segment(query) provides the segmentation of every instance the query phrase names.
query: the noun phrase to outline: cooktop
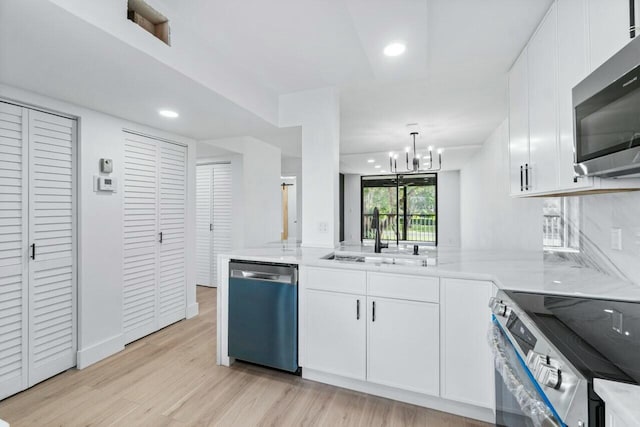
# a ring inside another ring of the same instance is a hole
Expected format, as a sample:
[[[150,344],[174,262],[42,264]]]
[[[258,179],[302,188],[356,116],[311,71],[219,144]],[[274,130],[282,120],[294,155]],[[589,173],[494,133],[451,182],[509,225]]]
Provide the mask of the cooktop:
[[[619,301],[591,298],[542,294],[512,291],[504,292],[526,313],[542,332],[568,360],[590,383],[595,377],[635,384],[640,384],[640,302]]]

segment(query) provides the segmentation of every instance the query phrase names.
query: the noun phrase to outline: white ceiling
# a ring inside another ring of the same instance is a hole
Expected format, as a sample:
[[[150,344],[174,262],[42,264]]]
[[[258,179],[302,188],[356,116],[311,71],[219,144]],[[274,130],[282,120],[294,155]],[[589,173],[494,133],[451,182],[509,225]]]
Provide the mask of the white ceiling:
[[[381,153],[405,147],[409,141],[406,123],[419,123],[422,144],[449,148],[480,144],[507,115],[507,71],[548,8],[552,0],[270,0],[152,0],[159,9],[165,4],[176,29],[187,27],[201,37],[205,51],[192,52],[202,57],[216,56],[248,74],[261,85],[278,94],[330,85],[341,88],[341,151],[344,155],[358,153]],[[199,139],[252,135],[281,147],[285,155],[300,156],[300,130],[281,130],[188,77],[45,0],[0,3],[0,82],[11,84],[159,128]],[[386,43],[402,39],[407,45],[406,54],[390,59],[381,53]],[[181,117],[171,123],[155,115],[159,106],[180,109]],[[461,153],[472,151],[455,148]]]

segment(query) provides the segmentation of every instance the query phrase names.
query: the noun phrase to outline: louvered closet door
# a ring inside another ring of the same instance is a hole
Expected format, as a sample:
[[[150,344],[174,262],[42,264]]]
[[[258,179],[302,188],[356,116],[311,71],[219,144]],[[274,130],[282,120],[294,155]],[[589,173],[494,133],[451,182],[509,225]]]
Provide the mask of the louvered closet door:
[[[160,162],[159,175],[159,225],[162,238],[159,247],[159,286],[158,290],[159,316],[159,328],[185,318],[186,308],[186,260],[185,256],[186,242],[186,153],[186,147],[169,143],[159,143],[159,158]]]
[[[33,245],[29,262],[29,363],[28,382],[30,386],[74,366],[76,362],[76,260],[75,169],[75,149],[76,121],[30,109],[29,119],[29,244]]]
[[[197,166],[196,185],[196,223],[197,245],[196,251],[197,263],[197,285],[211,286],[216,277],[212,275],[212,189],[213,173],[211,165],[202,165]]]
[[[215,286],[217,286],[218,278],[218,255],[228,253],[232,247],[232,171],[231,164],[214,164],[213,169],[213,257],[212,263],[213,279]]]
[[[27,387],[27,327],[28,323],[27,312],[27,246],[28,166],[28,154],[25,139],[28,132],[28,122],[25,109],[0,102],[0,400]]]
[[[157,222],[158,208],[158,181],[157,174],[158,154],[157,141],[125,132],[124,149],[124,244],[123,283],[123,327],[126,343],[130,342],[149,334],[157,329],[157,264],[158,226]]]

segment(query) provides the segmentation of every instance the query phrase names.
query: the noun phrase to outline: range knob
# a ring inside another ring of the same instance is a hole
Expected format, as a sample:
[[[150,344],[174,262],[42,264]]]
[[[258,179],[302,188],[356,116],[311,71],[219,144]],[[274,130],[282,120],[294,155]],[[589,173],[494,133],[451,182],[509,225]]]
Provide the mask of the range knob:
[[[536,352],[532,350],[527,353],[526,364],[534,375],[537,377],[537,373],[542,365],[548,365],[548,358],[544,355]]]
[[[506,306],[503,302],[495,298],[491,298],[489,304],[489,306],[494,314],[503,317],[508,317],[511,313],[511,309]]]
[[[559,369],[547,364],[545,364],[540,366],[536,376],[537,381],[542,385],[553,389],[557,389],[560,385],[560,381],[561,377]]]

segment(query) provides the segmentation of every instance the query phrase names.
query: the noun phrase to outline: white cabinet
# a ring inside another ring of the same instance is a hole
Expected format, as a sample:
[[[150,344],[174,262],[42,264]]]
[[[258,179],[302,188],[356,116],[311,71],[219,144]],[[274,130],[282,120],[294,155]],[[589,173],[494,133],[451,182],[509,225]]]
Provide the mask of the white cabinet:
[[[556,48],[557,44],[557,17],[555,3],[550,9],[528,45],[528,88],[529,110],[529,170],[525,171],[525,190],[535,193],[551,191],[556,188],[558,175],[557,148],[557,56]]]
[[[524,169],[529,163],[529,113],[528,84],[528,60],[527,47],[522,53],[513,66],[509,75],[509,147],[510,169],[510,186],[511,194],[522,194],[525,190]]]
[[[364,296],[325,291],[307,290],[306,294],[305,361],[304,367],[324,372],[360,380],[366,380],[366,311],[365,304],[366,300]]]
[[[558,133],[559,140],[558,153],[558,188],[570,190],[593,187],[593,179],[589,177],[584,177],[574,180],[574,125],[572,95],[572,88],[589,74],[589,62],[587,26],[587,7],[586,0],[558,0],[557,4],[558,26]]]
[[[629,28],[630,24],[629,13],[629,0],[587,0],[588,12],[589,37],[590,69],[595,70],[614,54],[627,44],[630,40]]]
[[[488,408],[494,408],[494,378],[491,354],[486,338],[491,321],[491,313],[487,305],[493,293],[493,283],[489,282],[457,279],[443,279],[441,281],[441,308],[440,312],[441,334],[441,394],[444,398]]]
[[[76,362],[77,311],[76,306],[76,229],[76,121],[71,119],[0,102],[0,365],[0,400],[74,366]]]
[[[367,297],[368,317],[367,381],[425,394],[439,396],[439,304],[383,298]]]

